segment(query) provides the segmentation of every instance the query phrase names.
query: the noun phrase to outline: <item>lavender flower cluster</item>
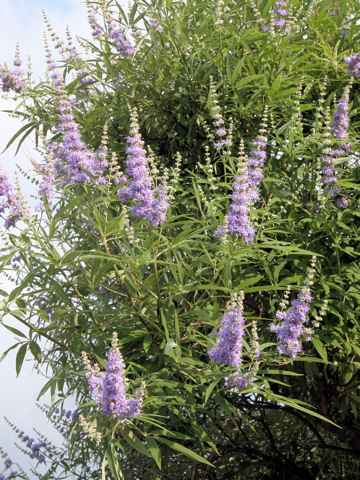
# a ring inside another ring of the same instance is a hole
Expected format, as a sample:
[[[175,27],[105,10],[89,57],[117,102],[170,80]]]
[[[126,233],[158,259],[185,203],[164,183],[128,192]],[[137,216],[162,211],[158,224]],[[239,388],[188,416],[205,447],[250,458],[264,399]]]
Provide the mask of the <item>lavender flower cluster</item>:
[[[242,362],[242,352],[245,321],[243,313],[243,307],[244,293],[242,292],[238,295],[234,295],[229,306],[226,310],[221,320],[219,332],[214,335],[219,338],[216,345],[208,354],[213,361],[236,367],[236,371],[234,376],[226,378],[226,385],[229,386],[236,384],[241,391],[247,384],[244,377],[240,372],[239,367]]]
[[[108,24],[109,35],[111,39],[115,45],[117,51],[121,54],[123,58],[134,53],[134,50],[130,42],[126,37],[124,32],[120,25],[116,23],[114,19],[110,16]]]
[[[166,185],[160,185],[154,190],[152,186],[152,181],[147,164],[147,160],[139,132],[139,128],[136,110],[133,110],[131,114],[131,121],[130,136],[126,138],[128,146],[126,148],[127,157],[126,164],[126,172],[128,177],[122,176],[119,183],[125,183],[127,180],[127,185],[122,187],[119,192],[119,197],[123,202],[130,201],[135,202],[130,211],[134,217],[145,217],[155,226],[165,222],[167,212],[169,205],[167,199],[167,192]]]
[[[45,192],[51,198],[54,187],[55,181],[60,178],[63,187],[72,182],[81,183],[107,183],[103,175],[108,163],[102,152],[94,152],[88,149],[82,140],[79,129],[72,111],[72,101],[64,96],[59,102],[59,121],[58,128],[62,132],[63,137],[61,142],[52,142],[49,146],[49,156],[48,163],[45,167],[41,167],[42,181],[39,192],[41,195]]]
[[[20,69],[11,70],[6,66],[0,66],[0,79],[2,83],[2,91],[7,92],[12,90],[18,94],[24,86],[23,73]],[[15,60],[14,64],[17,61]]]
[[[353,75],[357,78],[360,78],[360,52],[357,52],[357,53],[351,56],[345,58],[344,60],[348,65],[348,71],[349,75]]]
[[[246,243],[250,243],[254,240],[255,230],[251,222],[250,215],[251,201],[249,189],[248,172],[247,164],[243,164],[239,170],[239,174],[235,176],[235,181],[233,187],[233,192],[231,196],[231,202],[227,222],[227,231],[234,236],[242,236],[245,242]],[[223,229],[218,232],[223,235]]]
[[[18,438],[20,438],[22,442],[24,442],[26,447],[30,450],[30,454],[31,458],[33,458],[37,459],[39,463],[41,463],[45,462],[45,457],[44,452],[40,449],[45,449],[46,451],[47,444],[46,442],[42,442],[34,443],[35,442],[34,438],[30,438],[28,435],[24,435],[23,431],[19,433]]]
[[[122,420],[128,418],[136,418],[141,412],[144,394],[143,389],[138,392],[131,398],[126,395],[127,382],[124,374],[125,366],[120,352],[117,346],[118,339],[115,332],[113,336],[112,346],[107,356],[107,360],[105,372],[100,372],[99,368],[91,365],[85,353],[83,353],[83,358],[85,366],[85,375],[92,395],[94,399],[102,408],[104,414],[114,418],[118,418]]]
[[[0,474],[0,480],[6,480],[15,478],[18,474],[18,472],[14,470],[12,470],[5,476],[4,474]],[[10,469],[10,468],[13,464],[13,462],[8,456],[5,452],[4,454],[2,449],[1,448],[1,453],[3,453],[2,457],[6,457],[4,461],[5,469]]]
[[[47,415],[49,419],[50,419],[54,426],[65,439],[69,439],[74,425],[79,415],[77,410],[73,411],[56,408],[52,410],[48,408],[44,411],[47,411]]]
[[[296,299],[291,302],[291,308],[286,311],[283,311],[287,304],[287,301],[282,304],[282,309],[277,311],[276,316],[282,323],[278,325],[270,324],[270,330],[275,332],[279,341],[278,350],[279,354],[286,355],[295,359],[302,350],[302,344],[301,339],[305,336],[307,340],[311,340],[311,331],[306,326],[308,319],[308,314],[310,310],[310,306],[312,299],[310,288],[313,283],[316,261],[316,257],[313,257],[310,269],[309,269],[306,280]]]
[[[9,212],[5,219],[5,228],[7,229],[14,225],[20,220],[24,213],[24,209],[21,202],[20,194],[15,192],[15,191],[10,183],[8,176],[0,169],[0,214],[4,213],[8,210]]]
[[[210,96],[212,103],[211,111],[211,115],[213,118],[213,124],[215,128],[215,135],[216,139],[213,143],[214,149],[220,149],[225,146],[230,145],[230,140],[227,136],[227,131],[225,127],[225,123],[223,118],[221,112],[215,87],[212,77],[210,79]]]
[[[320,159],[324,165],[322,169],[323,176],[322,180],[326,187],[324,191],[325,194],[330,193],[331,197],[336,197],[340,192],[340,188],[336,184],[338,180],[335,174],[335,164],[334,160],[339,157],[344,156],[350,149],[350,145],[347,142],[339,143],[337,147],[332,149],[328,149],[325,156]],[[342,98],[337,105],[332,125],[331,126],[331,135],[333,139],[340,140],[346,139],[348,137],[349,115],[349,87],[347,87]],[[347,206],[349,202],[345,196],[337,200],[337,206],[343,208]]]
[[[161,33],[163,32],[163,27],[159,24],[157,20],[153,18],[151,18],[150,21],[150,26],[158,32]]]
[[[273,25],[283,28],[285,33],[288,35],[292,34],[291,33],[291,29],[289,25],[287,23],[286,19],[288,16],[288,10],[286,9],[287,5],[287,0],[277,0],[275,3],[276,8],[274,8],[273,13],[274,11],[274,16]]]
[[[246,156],[241,158],[238,175],[235,176],[235,183],[234,183],[229,212],[227,219],[227,225],[219,228],[214,234],[222,236],[227,231],[234,236],[240,236],[244,238],[245,243],[250,243],[254,240],[255,229],[251,223],[250,214],[251,206],[260,199],[259,186],[263,177],[262,170],[266,156],[267,139],[265,135],[266,131],[267,113],[267,108],[266,106],[262,125],[259,134],[253,142],[253,146],[246,164],[245,163]],[[243,142],[240,147],[243,151]]]
[[[277,0],[275,3],[275,8],[271,12],[271,17],[272,19],[270,25],[268,24],[263,27],[263,31],[265,32],[269,30],[273,32],[271,25],[278,27],[287,35],[291,35],[291,28],[290,23],[287,19],[289,14],[287,8],[288,0]]]
[[[98,39],[99,40],[103,38],[103,31],[102,29],[97,22],[95,15],[90,13],[88,17],[90,28],[91,26],[92,35],[94,39]]]

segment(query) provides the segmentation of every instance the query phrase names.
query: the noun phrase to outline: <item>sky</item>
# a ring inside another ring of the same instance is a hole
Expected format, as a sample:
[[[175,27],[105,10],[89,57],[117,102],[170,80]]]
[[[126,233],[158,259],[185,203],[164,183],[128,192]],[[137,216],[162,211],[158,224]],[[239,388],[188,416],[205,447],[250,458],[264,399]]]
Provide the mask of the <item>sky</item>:
[[[45,29],[41,10],[44,8],[54,29],[60,36],[64,36],[66,25],[70,25],[70,31],[75,35],[88,36],[88,28],[86,16],[86,9],[81,0],[0,0],[0,65],[6,62],[11,66],[14,58],[14,54],[17,40],[19,42],[22,58],[27,65],[27,57],[31,55],[35,81],[45,74],[45,58],[43,44],[43,33]],[[17,380],[15,372],[15,360],[16,354],[13,350],[0,365],[0,446],[6,451],[13,461],[17,461],[24,466],[29,465],[29,460],[12,445],[17,436],[4,421],[2,417],[7,416],[9,420],[30,435],[34,427],[40,431],[58,444],[62,442],[48,422],[45,416],[35,405],[37,395],[47,380],[33,370],[33,362],[30,356],[26,361],[22,371]],[[16,162],[26,171],[31,171],[30,157],[36,159],[40,155],[33,149],[34,143],[31,139],[24,143],[15,159],[15,147],[0,154],[0,166],[12,175]],[[2,152],[10,138],[21,127],[21,123],[7,114],[0,112],[0,152]],[[0,327],[0,354],[15,342],[13,334]],[[21,179],[22,189],[28,200],[30,195],[35,193],[34,188],[30,182]],[[0,288],[9,292],[14,287],[7,279],[0,275]],[[14,102],[0,98],[0,110],[14,108]],[[3,461],[0,457],[0,475],[3,467]],[[44,401],[49,403],[49,397],[43,396]],[[9,324],[16,326],[9,320]],[[72,404],[67,407],[72,409]]]

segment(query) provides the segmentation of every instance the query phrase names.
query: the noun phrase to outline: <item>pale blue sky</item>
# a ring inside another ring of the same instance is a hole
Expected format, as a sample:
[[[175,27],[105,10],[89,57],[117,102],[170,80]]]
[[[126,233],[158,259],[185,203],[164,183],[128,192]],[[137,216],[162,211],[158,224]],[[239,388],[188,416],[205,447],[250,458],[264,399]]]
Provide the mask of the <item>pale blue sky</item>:
[[[0,20],[0,63],[7,62],[10,66],[14,58],[16,42],[19,41],[23,60],[27,63],[28,54],[32,57],[34,76],[35,80],[44,75],[45,67],[43,44],[43,33],[45,29],[42,18],[41,9],[45,9],[52,25],[60,36],[64,35],[67,23],[73,35],[86,36],[88,31],[86,16],[86,11],[81,0],[0,0],[1,15]],[[18,451],[13,445],[16,435],[1,418],[5,415],[29,435],[33,433],[32,428],[34,427],[57,442],[61,440],[48,422],[45,416],[35,405],[37,395],[44,384],[47,380],[33,372],[33,361],[30,356],[17,380],[15,373],[15,354],[13,350],[0,365],[0,378],[1,382],[0,397],[0,445],[10,456],[14,461],[18,461],[25,466],[31,461]],[[14,160],[14,147],[0,156],[0,164],[7,172],[12,172],[16,163],[20,164],[27,172],[31,169],[29,157],[37,158],[38,153],[33,151],[33,142],[29,139],[23,146]],[[5,114],[0,112],[0,153],[13,134],[21,127],[21,123]],[[0,357],[4,350],[14,343],[14,335],[0,327]],[[30,183],[22,181],[23,189],[26,196],[35,193]],[[0,276],[0,288],[9,291],[13,288],[5,278]],[[13,108],[13,102],[0,99],[0,110]],[[0,475],[3,467],[3,459],[0,458]],[[45,395],[45,401],[49,402],[49,397]]]

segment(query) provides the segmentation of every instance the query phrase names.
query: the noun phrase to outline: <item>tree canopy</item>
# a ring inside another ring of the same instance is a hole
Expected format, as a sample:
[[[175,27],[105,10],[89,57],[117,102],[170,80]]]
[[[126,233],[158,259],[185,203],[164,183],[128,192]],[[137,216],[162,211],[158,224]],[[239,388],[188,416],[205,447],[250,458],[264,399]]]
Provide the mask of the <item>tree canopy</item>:
[[[9,142],[20,144],[33,133],[44,161],[33,165],[39,191],[37,211],[27,206],[21,192],[1,173],[0,189],[6,244],[2,249],[1,270],[16,275],[16,287],[10,292],[2,291],[1,324],[17,336],[16,370],[19,374],[27,350],[49,378],[39,396],[50,393],[54,410],[70,395],[76,397],[79,412],[67,424],[68,453],[48,461],[48,478],[63,478],[56,468],[79,479],[210,479],[335,479],[359,478],[360,429],[359,416],[360,304],[359,222],[360,170],[357,142],[359,131],[359,1],[352,1],[134,0],[126,13],[117,0],[86,1],[92,39],[79,39],[76,48],[69,32],[62,40],[44,15],[48,33],[46,44],[47,80],[35,84],[22,70],[18,52],[13,67],[0,67],[2,90],[15,92],[20,101],[15,113],[25,124]],[[21,331],[8,324],[9,315],[23,325]]]

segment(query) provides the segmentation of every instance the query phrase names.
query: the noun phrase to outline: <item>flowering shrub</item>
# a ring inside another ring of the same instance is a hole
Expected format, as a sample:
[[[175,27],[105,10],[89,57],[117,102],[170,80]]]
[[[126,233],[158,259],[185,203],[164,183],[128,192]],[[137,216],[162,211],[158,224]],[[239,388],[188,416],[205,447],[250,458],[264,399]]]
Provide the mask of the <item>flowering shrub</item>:
[[[99,478],[133,479],[254,478],[336,478],[356,478],[356,461],[351,458],[359,451],[357,390],[359,286],[360,277],[358,252],[359,160],[356,144],[359,123],[357,76],[347,59],[353,55],[359,30],[350,1],[346,10],[335,2],[278,2],[194,0],[186,2],[135,1],[126,14],[115,1],[87,1],[92,38],[78,47],[58,36],[44,17],[59,62],[46,42],[47,82],[8,87],[27,101],[23,105],[45,157],[35,168],[39,186],[39,212],[19,205],[20,193],[2,176],[2,203],[8,242],[3,248],[2,269],[15,275],[16,287],[3,297],[2,324],[12,331],[4,316],[10,315],[30,331],[19,336],[16,367],[19,372],[27,350],[52,374],[40,394],[76,395],[80,413],[75,422],[87,434],[85,445],[70,440],[71,461],[95,462]],[[348,35],[341,34],[345,17]]]

